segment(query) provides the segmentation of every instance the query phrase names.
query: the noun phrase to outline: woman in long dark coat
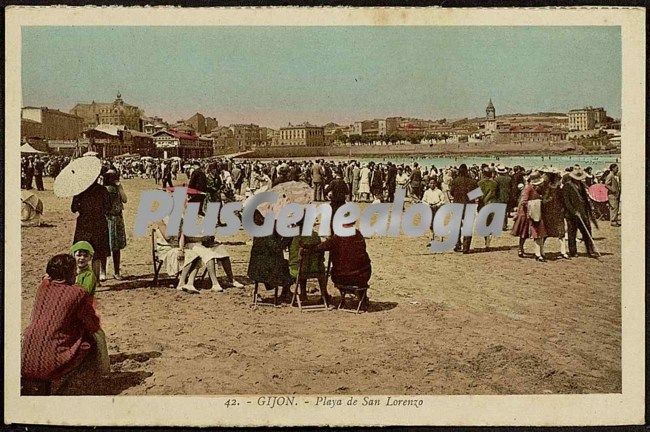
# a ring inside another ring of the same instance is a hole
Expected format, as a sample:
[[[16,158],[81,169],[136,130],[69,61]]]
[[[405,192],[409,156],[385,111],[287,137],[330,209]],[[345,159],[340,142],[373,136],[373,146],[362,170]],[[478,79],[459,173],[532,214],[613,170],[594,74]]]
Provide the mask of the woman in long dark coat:
[[[544,191],[542,199],[542,217],[547,233],[547,238],[555,238],[559,240],[561,257],[569,259],[566,248],[565,236],[566,232],[565,225],[565,211],[561,187],[561,179],[559,174],[551,172],[546,174],[547,180],[547,185]]]
[[[249,278],[256,282],[264,283],[266,290],[275,290],[276,287],[282,287],[282,291],[280,296],[283,301],[290,301],[291,297],[291,293],[290,288],[293,282],[290,272],[288,261],[284,257],[284,249],[288,247],[291,242],[292,238],[283,238],[275,230],[271,235],[264,237],[254,237],[253,241],[247,274]],[[264,221],[264,216],[256,209],[254,217],[256,225],[263,225]]]
[[[106,188],[95,181],[94,183],[83,192],[73,197],[71,208],[72,213],[79,213],[77,218],[73,244],[83,240],[88,242],[92,245],[94,250],[93,261],[93,270],[101,282],[106,279],[105,271],[107,258],[110,254],[110,249],[107,216],[111,207],[110,197]]]

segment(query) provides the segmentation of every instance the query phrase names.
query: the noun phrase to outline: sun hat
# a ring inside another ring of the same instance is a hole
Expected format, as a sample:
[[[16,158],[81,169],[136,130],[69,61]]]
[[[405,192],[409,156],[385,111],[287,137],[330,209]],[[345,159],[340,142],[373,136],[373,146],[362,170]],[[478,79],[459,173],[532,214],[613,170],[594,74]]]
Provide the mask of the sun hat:
[[[80,250],[86,251],[91,255],[95,254],[94,253],[94,249],[90,243],[86,241],[77,241],[71,248],[71,254],[73,254],[77,251],[82,251]]]
[[[495,170],[496,168],[496,172],[502,174],[507,173],[507,169],[504,165],[500,164],[497,164]]]
[[[529,177],[528,180],[531,184],[536,186],[541,185],[544,181],[544,179],[542,175],[537,172],[533,172]]]
[[[572,170],[569,174],[570,177],[576,180],[580,181],[584,181],[588,176],[586,172],[579,168]]]

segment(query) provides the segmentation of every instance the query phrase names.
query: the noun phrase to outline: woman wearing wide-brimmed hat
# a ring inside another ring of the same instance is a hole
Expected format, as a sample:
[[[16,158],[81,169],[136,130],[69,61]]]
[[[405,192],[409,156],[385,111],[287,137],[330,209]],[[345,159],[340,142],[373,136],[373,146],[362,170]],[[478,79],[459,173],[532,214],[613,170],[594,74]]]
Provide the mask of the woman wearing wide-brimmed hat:
[[[543,242],[547,234],[544,222],[541,216],[541,207],[542,189],[544,182],[543,176],[538,172],[533,172],[529,177],[527,183],[522,192],[519,202],[514,224],[511,233],[519,238],[519,244],[518,255],[523,258],[525,256],[524,249],[525,240],[529,238],[534,239],[536,246],[535,254],[538,261],[545,261],[543,253]]]

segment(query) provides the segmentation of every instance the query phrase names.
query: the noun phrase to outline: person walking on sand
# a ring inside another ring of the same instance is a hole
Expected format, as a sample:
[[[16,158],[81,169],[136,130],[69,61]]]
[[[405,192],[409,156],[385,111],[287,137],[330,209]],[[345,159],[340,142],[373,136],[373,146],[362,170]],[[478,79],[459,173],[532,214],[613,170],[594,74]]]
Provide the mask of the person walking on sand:
[[[620,227],[620,206],[621,184],[619,172],[619,168],[617,164],[611,164],[609,168],[609,173],[605,180],[605,184],[608,190],[608,198],[610,214],[610,224],[615,227]]]
[[[526,239],[531,238],[535,241],[536,246],[535,255],[537,260],[541,262],[546,262],[543,252],[543,245],[544,239],[547,235],[544,221],[541,217],[541,209],[542,187],[544,183],[544,177],[538,172],[533,172],[528,179],[528,183],[522,191],[513,227],[511,233],[513,235],[519,237],[519,243],[518,254],[521,259],[525,256],[524,250],[524,246]],[[540,214],[535,214],[534,208],[540,209]]]
[[[562,188],[562,192],[564,204],[566,211],[565,213],[567,226],[569,257],[577,257],[576,235],[578,230],[580,231],[589,256],[593,258],[597,258],[591,234],[591,228],[590,221],[594,219],[593,214],[584,181],[587,175],[582,169],[578,168],[568,172],[568,180]]]

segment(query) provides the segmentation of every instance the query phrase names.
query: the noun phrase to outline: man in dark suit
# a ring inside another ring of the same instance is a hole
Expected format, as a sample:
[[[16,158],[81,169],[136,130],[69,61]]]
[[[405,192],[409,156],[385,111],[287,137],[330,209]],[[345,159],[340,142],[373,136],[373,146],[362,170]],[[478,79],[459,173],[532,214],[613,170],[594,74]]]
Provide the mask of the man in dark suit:
[[[387,202],[394,202],[394,196],[396,188],[396,184],[397,170],[396,166],[392,163],[388,161],[388,167],[386,180],[387,196]]]
[[[450,192],[454,203],[468,204],[472,203],[466,193],[470,192],[479,187],[477,182],[469,174],[467,166],[461,163],[457,177],[453,179],[450,185]],[[462,251],[465,254],[469,253],[471,244],[472,236],[463,236],[459,232],[459,238],[456,247],[453,249],[458,252]],[[461,236],[462,238],[462,250],[461,247]]]
[[[163,188],[172,187],[173,188],[171,166],[170,168],[169,162],[166,162],[163,167],[162,178],[162,184]]]
[[[325,189],[325,195],[330,197],[330,203],[332,210],[332,221],[337,209],[345,204],[349,191],[347,185],[343,179],[343,175],[341,171],[336,171],[335,179],[330,182]]]
[[[498,185],[497,190],[497,197],[496,202],[501,203],[508,205],[510,200],[511,186],[511,178],[508,174],[508,169],[504,166],[500,164],[496,166],[496,170],[497,176],[494,178]],[[503,228],[504,232],[507,228],[508,218],[506,213],[506,217],[504,219]]]
[[[569,252],[570,257],[577,257],[576,235],[578,230],[580,231],[588,253],[590,257],[597,257],[591,235],[591,231],[590,220],[593,220],[592,210],[586,188],[583,182],[587,178],[587,174],[580,168],[575,168],[568,174],[569,179],[562,188],[562,194],[566,211],[565,216],[567,223],[567,229]]]
[[[38,191],[44,191],[43,181],[43,177],[45,165],[41,158],[37,157],[34,163],[34,173],[35,183]]]
[[[202,192],[207,192],[208,181],[207,177],[200,164],[195,162],[195,166],[191,174],[188,185],[189,188],[192,188]],[[216,167],[213,168],[216,170]]]

